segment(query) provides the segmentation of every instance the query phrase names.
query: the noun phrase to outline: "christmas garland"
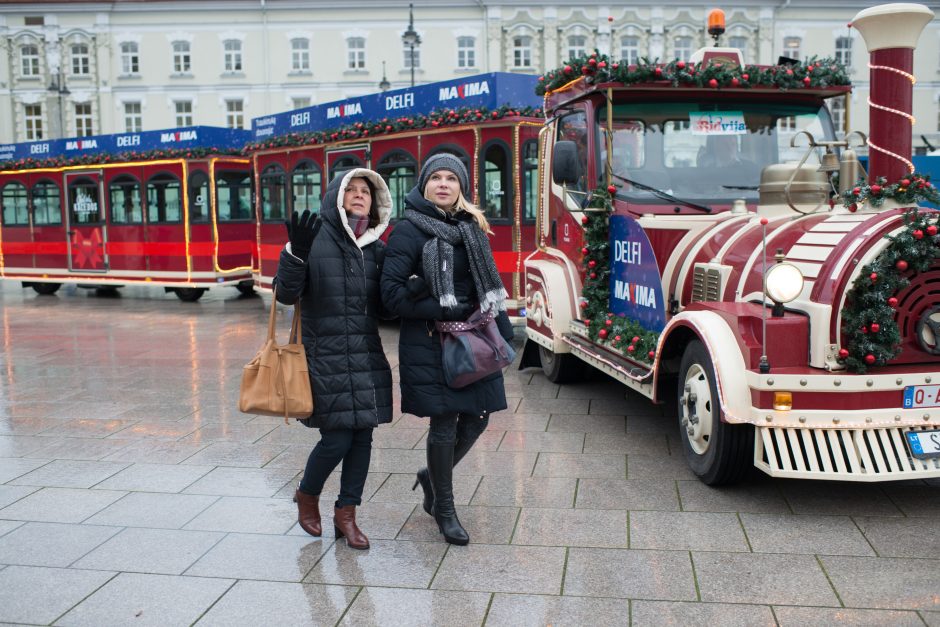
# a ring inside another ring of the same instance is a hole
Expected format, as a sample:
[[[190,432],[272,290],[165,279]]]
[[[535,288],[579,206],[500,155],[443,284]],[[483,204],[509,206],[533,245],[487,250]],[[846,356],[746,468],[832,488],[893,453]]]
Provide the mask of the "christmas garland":
[[[940,240],[937,213],[922,214],[915,206],[904,214],[904,229],[896,235],[887,237],[891,242],[874,261],[863,268],[848,294],[846,307],[842,311],[842,330],[848,341],[846,347],[839,350],[839,360],[851,371],[864,374],[869,367],[884,365],[900,353],[901,334],[895,318],[898,304],[897,293],[909,285],[909,277],[916,273],[927,271],[940,255]]]
[[[410,117],[384,118],[380,120],[354,123],[322,131],[298,132],[271,138],[263,141],[250,143],[245,146],[245,152],[249,152],[282,146],[292,146],[313,145],[336,141],[358,139],[417,129],[435,128],[481,121],[485,119],[493,120],[508,117],[543,117],[542,109],[530,107],[513,107],[507,104],[493,110],[486,107],[450,109],[439,109],[427,114],[421,114]]]
[[[95,165],[105,163],[117,163],[184,158],[198,158],[217,155],[239,155],[243,152],[239,149],[222,149],[213,147],[158,149],[143,152],[129,151],[116,154],[100,153],[79,155],[71,157],[58,156],[38,159],[30,158],[0,162],[0,170],[20,170],[63,167],[79,165]]]
[[[746,65],[742,67],[710,61],[698,64],[677,60],[664,63],[644,57],[635,65],[612,61],[609,57],[595,50],[592,54],[573,58],[563,66],[550,71],[539,77],[535,94],[542,96],[561,87],[582,76],[587,84],[618,82],[626,85],[658,83],[668,83],[674,86],[721,88],[742,88],[771,87],[782,90],[851,85],[845,66],[831,58],[813,58],[790,64],[770,66]]]
[[[888,199],[892,199],[900,204],[917,204],[927,202],[940,205],[940,194],[930,180],[930,176],[914,172],[894,184],[888,185],[886,177],[880,177],[872,184],[865,184],[861,182],[851,190],[847,190],[841,194],[843,205],[853,212],[857,210],[860,204],[867,203],[874,207],[879,207]]]
[[[648,330],[635,321],[609,312],[610,278],[608,217],[612,208],[612,199],[616,191],[616,186],[612,185],[606,188],[597,188],[591,194],[582,222],[585,227],[584,246],[581,251],[583,258],[582,262],[585,274],[580,304],[582,320],[588,327],[589,338],[618,351],[635,361],[652,365],[659,334]]]

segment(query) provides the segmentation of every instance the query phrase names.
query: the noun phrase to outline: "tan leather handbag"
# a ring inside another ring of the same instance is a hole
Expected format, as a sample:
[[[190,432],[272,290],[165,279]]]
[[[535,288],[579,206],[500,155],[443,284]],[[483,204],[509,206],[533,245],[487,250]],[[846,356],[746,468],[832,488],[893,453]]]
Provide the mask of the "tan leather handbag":
[[[289,418],[305,419],[313,413],[313,400],[305,351],[302,341],[300,300],[295,305],[292,325],[288,343],[284,345],[277,344],[275,338],[276,298],[272,300],[267,339],[265,343],[252,360],[244,367],[240,389],[239,410],[244,413],[266,415],[284,416],[286,424]]]

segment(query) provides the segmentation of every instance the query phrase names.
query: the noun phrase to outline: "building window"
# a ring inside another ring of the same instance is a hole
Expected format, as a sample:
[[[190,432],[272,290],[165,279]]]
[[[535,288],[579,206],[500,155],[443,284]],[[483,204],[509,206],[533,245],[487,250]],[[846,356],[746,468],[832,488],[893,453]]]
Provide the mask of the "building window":
[[[89,136],[93,135],[93,123],[91,103],[77,103],[74,108],[75,116],[75,120],[76,136],[81,137]]]
[[[416,69],[420,67],[420,50],[412,46],[404,46],[403,51],[403,68],[408,69],[414,68]]]
[[[175,126],[178,127],[193,126],[193,112],[192,101],[175,101]]]
[[[71,46],[71,73],[74,75],[90,75],[90,63],[89,46],[86,44],[76,44]]]
[[[25,134],[25,140],[30,141],[40,140],[44,138],[42,122],[42,108],[40,104],[30,104],[24,106]]]
[[[348,69],[355,70],[365,69],[365,39],[360,37],[352,37],[347,40],[348,58]]]
[[[748,38],[745,36],[738,35],[729,37],[728,42],[729,47],[735,48],[741,51],[743,55],[746,52],[748,44]]]
[[[291,64],[292,70],[296,72],[306,71],[310,71],[310,44],[308,39],[298,38],[291,40],[292,59]]]
[[[172,43],[173,51],[173,63],[174,73],[180,74],[189,73],[191,70],[191,66],[190,43],[183,41],[176,41]]]
[[[528,36],[518,36],[513,38],[513,67],[518,68],[531,68],[532,64],[532,38]]]
[[[690,36],[679,36],[674,38],[673,42],[674,44],[674,58],[681,60],[686,60],[690,58],[692,53],[693,38]]]
[[[797,129],[796,122],[796,116],[787,116],[777,119],[777,128],[779,133],[795,133]]]
[[[836,39],[835,50],[835,57],[836,61],[842,64],[847,68],[851,66],[852,58],[852,39],[849,37],[839,37]]]
[[[846,132],[845,123],[846,104],[845,99],[846,98],[839,97],[827,100],[827,101],[832,119],[835,133],[840,136]]]
[[[140,102],[126,102],[124,105],[124,110],[125,132],[132,133],[142,132],[142,110]]]
[[[801,37],[785,37],[783,43],[783,56],[796,60],[800,59]]]
[[[224,40],[224,68],[225,72],[241,72],[243,68],[242,61],[242,42],[238,40],[230,40]]]
[[[25,45],[20,48],[22,75],[23,77],[39,76],[39,50],[37,45]]]
[[[244,118],[243,101],[239,99],[233,99],[231,100],[226,100],[226,127],[234,129],[240,129],[244,128]]]
[[[139,47],[137,43],[131,42],[126,42],[121,44],[120,48],[121,52],[121,61],[122,73],[125,75],[131,75],[139,73]]]
[[[586,51],[587,37],[582,35],[573,35],[568,37],[568,42],[567,59],[571,59],[586,56]]]
[[[475,53],[475,37],[464,36],[457,39],[457,68],[476,68]]]
[[[297,109],[309,107],[311,104],[311,97],[296,97],[291,99],[292,109]]]
[[[639,61],[639,37],[634,35],[629,35],[621,38],[621,47],[620,54],[622,61],[628,65],[636,65]]]

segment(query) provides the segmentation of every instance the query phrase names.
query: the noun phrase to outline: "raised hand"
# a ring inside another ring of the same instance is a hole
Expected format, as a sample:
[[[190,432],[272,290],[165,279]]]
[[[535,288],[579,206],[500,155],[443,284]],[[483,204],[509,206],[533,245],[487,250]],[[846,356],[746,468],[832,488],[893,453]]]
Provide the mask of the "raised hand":
[[[314,239],[321,225],[317,218],[316,214],[312,214],[309,210],[305,210],[301,213],[293,212],[290,217],[285,223],[291,245],[291,251],[293,255],[306,262]]]

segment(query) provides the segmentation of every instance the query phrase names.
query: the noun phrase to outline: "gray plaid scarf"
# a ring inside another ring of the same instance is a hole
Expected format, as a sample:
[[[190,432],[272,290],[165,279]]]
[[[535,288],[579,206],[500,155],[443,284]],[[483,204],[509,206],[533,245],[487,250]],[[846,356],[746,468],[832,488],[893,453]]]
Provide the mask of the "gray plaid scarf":
[[[451,307],[458,304],[454,292],[454,275],[453,270],[454,246],[463,242],[469,257],[471,273],[480,302],[480,309],[485,312],[491,310],[495,313],[506,309],[505,300],[508,295],[501,281],[486,234],[474,222],[458,221],[454,226],[411,209],[406,209],[404,217],[432,238],[423,246],[423,267],[426,281],[431,292],[443,307]]]

